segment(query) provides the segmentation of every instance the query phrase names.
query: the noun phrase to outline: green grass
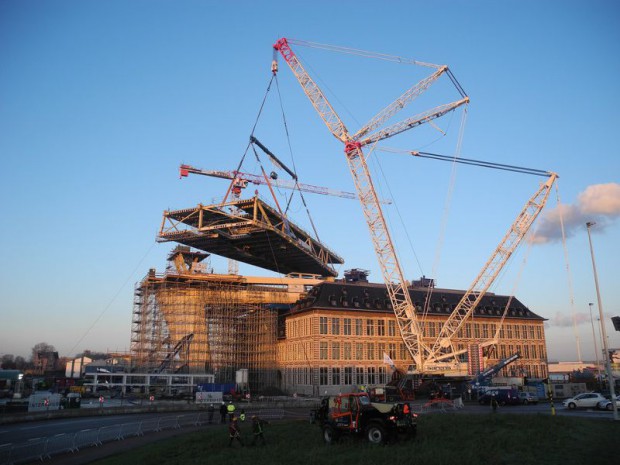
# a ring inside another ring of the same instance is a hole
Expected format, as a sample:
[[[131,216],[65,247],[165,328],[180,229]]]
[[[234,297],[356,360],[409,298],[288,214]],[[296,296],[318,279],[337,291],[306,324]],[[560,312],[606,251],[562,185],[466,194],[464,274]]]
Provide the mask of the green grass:
[[[375,465],[383,464],[396,465],[405,464],[425,465],[525,465],[529,464],[562,465],[609,465],[618,463],[619,452],[620,424],[612,421],[542,415],[494,415],[438,414],[419,417],[417,439],[383,446],[372,446],[357,438],[347,438],[332,446],[324,445],[319,427],[302,421],[275,422],[265,428],[265,435],[268,445],[242,448],[237,444],[229,449],[227,429],[223,426],[207,427],[201,432],[189,434],[158,442],[97,462],[96,465],[144,464],[163,465],[222,464],[249,465],[300,464]],[[251,438],[250,424],[244,424],[241,429],[246,442]]]

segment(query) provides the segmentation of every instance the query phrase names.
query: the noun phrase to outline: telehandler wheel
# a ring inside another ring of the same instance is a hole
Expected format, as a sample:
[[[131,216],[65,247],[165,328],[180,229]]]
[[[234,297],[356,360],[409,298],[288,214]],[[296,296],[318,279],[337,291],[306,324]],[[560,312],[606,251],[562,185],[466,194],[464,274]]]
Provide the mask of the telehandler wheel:
[[[365,435],[369,443],[374,444],[385,444],[387,441],[387,434],[385,428],[381,425],[377,423],[373,423],[366,428]]]
[[[326,444],[330,445],[335,443],[338,442],[339,436],[339,431],[332,426],[330,425],[325,425],[323,428],[323,437]]]

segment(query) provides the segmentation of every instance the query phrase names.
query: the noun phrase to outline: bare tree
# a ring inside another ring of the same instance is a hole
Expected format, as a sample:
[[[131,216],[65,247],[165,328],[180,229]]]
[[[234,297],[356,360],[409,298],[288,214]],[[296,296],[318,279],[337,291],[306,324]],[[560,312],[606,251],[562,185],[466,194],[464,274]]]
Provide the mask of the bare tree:
[[[5,369],[16,369],[16,365],[13,354],[5,354],[1,357],[0,362],[0,368]]]
[[[32,349],[31,357],[31,361],[34,362],[39,358],[39,353],[44,353],[55,352],[56,350],[54,346],[49,344],[45,342],[40,342],[35,345]]]
[[[16,356],[14,361],[15,363],[16,369],[22,370],[27,367],[27,363],[26,359],[22,356]]]

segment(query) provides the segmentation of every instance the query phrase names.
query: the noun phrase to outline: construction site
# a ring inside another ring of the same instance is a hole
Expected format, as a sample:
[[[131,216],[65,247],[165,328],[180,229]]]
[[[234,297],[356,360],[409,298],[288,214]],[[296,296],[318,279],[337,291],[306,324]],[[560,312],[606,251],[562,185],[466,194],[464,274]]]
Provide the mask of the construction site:
[[[447,66],[423,64],[433,70],[431,75],[411,87],[353,135],[348,130],[292,49],[292,45],[309,45],[281,38],[274,46],[273,79],[278,75],[278,54],[289,67],[331,134],[343,143],[345,158],[357,189],[354,194],[299,183],[298,174],[251,134],[249,147],[258,161],[260,152],[290,180],[261,167],[261,174],[250,174],[239,171],[208,171],[181,164],[180,175],[197,174],[228,180],[228,188],[221,202],[164,212],[157,238],[160,243],[175,243],[163,274],[152,268],[135,288],[131,336],[132,372],[213,375],[215,383],[237,383],[240,389],[255,393],[276,392],[312,395],[353,391],[361,385],[383,385],[396,375],[413,374],[420,380],[432,376],[471,381],[488,369],[511,384],[521,384],[525,378],[547,378],[547,359],[543,319],[512,295],[497,295],[489,289],[546,204],[549,193],[557,177],[556,173],[421,152],[411,153],[416,156],[520,172],[547,178],[527,202],[468,290],[438,288],[431,278],[406,281],[383,212],[386,203],[375,191],[363,148],[434,120],[469,104],[469,98]],[[381,271],[383,283],[370,283],[367,270],[349,269],[340,279],[335,267],[346,261],[317,238],[316,231],[309,232],[291,220],[286,205],[273,194],[276,187],[297,192],[338,196],[359,199]],[[389,120],[443,76],[453,84],[457,99],[388,125]],[[245,276],[238,274],[238,261],[276,273],[273,277]],[[248,184],[266,186],[272,198],[242,197]],[[228,259],[228,274],[214,273],[209,264],[211,254]],[[348,53],[343,48],[333,47],[334,51]]]

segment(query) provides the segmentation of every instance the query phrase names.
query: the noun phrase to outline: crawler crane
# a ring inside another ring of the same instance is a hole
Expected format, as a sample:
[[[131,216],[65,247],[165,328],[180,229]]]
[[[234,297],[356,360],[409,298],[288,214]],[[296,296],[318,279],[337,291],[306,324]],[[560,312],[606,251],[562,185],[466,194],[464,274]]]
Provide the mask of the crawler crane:
[[[408,290],[408,284],[404,277],[370,173],[363,148],[431,121],[469,103],[469,98],[447,66],[437,65],[351,49],[291,40],[282,37],[274,45],[273,74],[278,72],[277,51],[282,56],[300,84],[304,92],[331,133],[344,144],[345,155],[361,204],[386,287],[403,340],[415,363],[417,372],[424,373],[458,370],[458,352],[453,349],[452,338],[470,315],[527,232],[544,206],[557,175],[548,172],[549,178],[527,203],[481,272],[445,324],[436,340],[432,342],[425,338]],[[430,76],[411,87],[394,102],[382,110],[357,132],[352,135],[318,86],[305,69],[290,45],[303,45],[429,67],[435,70]],[[381,129],[384,124],[423,92],[444,74],[451,80],[461,98],[453,102],[436,107]]]

